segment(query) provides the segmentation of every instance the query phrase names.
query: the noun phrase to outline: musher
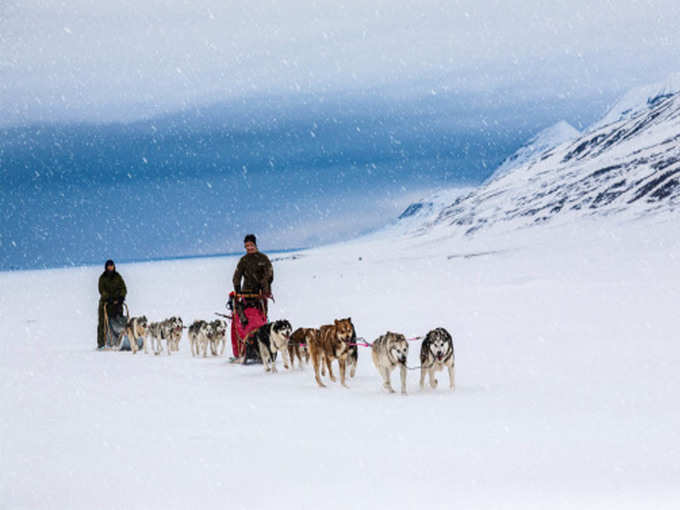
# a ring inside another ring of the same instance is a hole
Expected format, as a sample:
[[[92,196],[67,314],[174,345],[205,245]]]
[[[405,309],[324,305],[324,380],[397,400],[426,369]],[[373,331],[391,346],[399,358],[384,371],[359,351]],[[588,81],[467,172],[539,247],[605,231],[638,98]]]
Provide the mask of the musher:
[[[233,311],[232,329],[236,328],[236,334],[232,334],[232,346],[235,359],[244,354],[240,351],[239,338],[243,339],[249,332],[266,323],[267,317],[267,299],[272,298],[271,287],[273,280],[273,268],[271,262],[267,256],[258,250],[256,237],[252,234],[247,234],[244,239],[244,246],[246,253],[238,262],[233,278],[234,292],[230,295]]]

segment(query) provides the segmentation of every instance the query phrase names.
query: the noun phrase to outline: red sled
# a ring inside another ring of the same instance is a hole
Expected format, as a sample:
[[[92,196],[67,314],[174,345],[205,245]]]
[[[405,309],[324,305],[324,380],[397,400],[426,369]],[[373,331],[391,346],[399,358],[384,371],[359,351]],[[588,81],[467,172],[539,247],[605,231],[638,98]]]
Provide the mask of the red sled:
[[[259,353],[250,344],[249,339],[252,332],[267,323],[266,306],[266,298],[258,294],[238,294],[231,292],[229,296],[229,306],[232,310],[231,323],[231,333],[232,349],[234,358],[240,359],[244,362],[250,360],[259,360]],[[240,313],[236,313],[238,309],[242,310],[242,314],[245,318],[247,322],[242,324]]]

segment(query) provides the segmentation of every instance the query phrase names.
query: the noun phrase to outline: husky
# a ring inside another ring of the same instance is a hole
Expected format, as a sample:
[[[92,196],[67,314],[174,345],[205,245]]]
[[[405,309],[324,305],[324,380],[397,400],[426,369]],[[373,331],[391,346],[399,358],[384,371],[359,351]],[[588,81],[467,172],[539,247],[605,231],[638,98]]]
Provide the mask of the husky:
[[[148,328],[151,339],[151,346],[154,353],[156,356],[162,352],[162,340],[169,338],[169,327],[166,323],[166,321],[159,322],[152,322]]]
[[[213,356],[223,356],[226,345],[227,322],[223,320],[217,319],[210,323],[211,328],[210,343],[211,352]]]
[[[208,344],[211,343],[211,337],[213,332],[211,324],[210,324],[203,320],[196,320],[188,327],[188,335],[192,356],[199,356],[202,351],[203,357],[207,357],[207,352]]]
[[[159,355],[163,349],[162,341],[165,340],[168,353],[169,356],[172,351],[178,351],[179,347],[179,341],[181,338],[183,329],[183,323],[180,317],[172,317],[163,321],[149,324],[149,333],[151,337],[154,354]]]
[[[341,380],[341,384],[346,387],[345,375],[347,359],[349,355],[354,329],[351,318],[345,318],[347,319],[335,320],[334,324],[321,326],[319,335],[309,340],[308,345],[310,353],[310,357],[314,368],[315,380],[320,387],[326,386],[322,381],[319,374],[320,364],[325,363],[330,379],[334,382],[337,380],[333,374],[331,364],[334,359],[338,359]]]
[[[350,378],[354,378],[358,362],[358,353],[357,338],[356,333],[353,326],[352,336],[348,344],[347,367],[349,370],[349,374]],[[325,363],[324,358],[322,358],[321,369],[321,374],[324,378],[326,374]]]
[[[167,340],[168,355],[171,350],[178,353],[179,349],[179,343],[181,339],[183,332],[184,327],[183,322],[181,318],[173,316],[169,320],[170,334]]]
[[[147,353],[148,322],[145,316],[135,317],[129,319],[120,334],[118,341],[118,350],[121,350],[123,346],[123,337],[127,336],[132,353],[135,354],[139,350],[139,346],[137,340],[141,338],[143,341],[144,352]]]
[[[294,361],[296,356],[299,361],[300,368],[303,368],[303,357],[305,363],[309,364],[309,358],[308,339],[315,337],[319,334],[319,330],[312,328],[298,328],[292,333],[288,346],[288,351],[291,364],[291,368],[294,368]]]
[[[289,341],[292,331],[292,327],[289,321],[285,320],[280,320],[263,325],[252,333],[252,340],[257,343],[259,350],[261,359],[267,372],[277,372],[275,360],[277,351],[281,351],[284,362],[284,368],[289,369],[288,352],[288,347]]]
[[[407,369],[406,365],[409,346],[403,334],[389,332],[378,338],[372,345],[371,352],[373,363],[383,379],[383,387],[391,393],[395,392],[391,385],[391,373],[398,365],[400,370],[401,388],[401,393],[406,395],[406,383]]]
[[[453,342],[451,335],[443,328],[438,328],[429,332],[423,341],[421,347],[420,357],[421,365],[420,386],[421,390],[423,389],[426,375],[429,375],[429,381],[432,388],[436,388],[438,384],[438,380],[433,376],[435,372],[447,367],[449,375],[449,384],[451,391],[455,390],[455,356]]]

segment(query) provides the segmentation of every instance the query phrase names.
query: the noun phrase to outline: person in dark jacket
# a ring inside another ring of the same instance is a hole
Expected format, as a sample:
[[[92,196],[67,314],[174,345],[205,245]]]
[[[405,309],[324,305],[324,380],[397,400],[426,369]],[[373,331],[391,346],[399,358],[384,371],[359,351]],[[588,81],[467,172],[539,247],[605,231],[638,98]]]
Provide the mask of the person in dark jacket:
[[[269,259],[265,254],[258,251],[255,234],[248,234],[244,240],[244,246],[247,253],[239,261],[234,274],[233,279],[234,290],[237,294],[241,293],[246,294],[261,294],[266,297],[271,297],[271,285],[273,281],[273,268]]]
[[[97,341],[98,349],[103,349],[105,346],[105,333],[106,329],[104,308],[106,304],[106,310],[109,317],[114,317],[122,312],[122,306],[127,293],[126,285],[122,277],[116,270],[115,263],[111,260],[107,260],[105,264],[105,270],[99,278],[98,287],[100,296],[98,310],[98,320]]]
[[[247,321],[243,315],[242,308],[255,307],[259,308],[267,315],[267,299],[271,297],[271,285],[273,281],[273,268],[269,259],[265,254],[258,251],[255,234],[248,234],[243,241],[246,253],[238,262],[233,278],[234,293],[239,294],[245,294],[250,295],[242,300],[237,300],[243,306],[237,306],[236,310],[243,323],[247,325]]]

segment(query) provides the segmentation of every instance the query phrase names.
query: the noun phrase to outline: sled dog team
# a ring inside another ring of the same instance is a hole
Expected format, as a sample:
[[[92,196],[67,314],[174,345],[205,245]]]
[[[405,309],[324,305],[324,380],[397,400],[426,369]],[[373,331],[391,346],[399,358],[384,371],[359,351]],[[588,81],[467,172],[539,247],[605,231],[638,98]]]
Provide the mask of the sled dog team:
[[[257,352],[267,372],[276,372],[276,353],[281,352],[284,368],[293,370],[296,357],[300,367],[311,360],[317,385],[326,387],[321,378],[327,372],[331,381],[336,381],[332,366],[333,361],[337,359],[341,385],[347,386],[346,379],[348,368],[350,377],[354,377],[358,360],[357,336],[350,317],[317,328],[299,328],[294,331],[288,320],[278,320],[264,325],[252,332],[246,340],[246,355]],[[166,341],[168,355],[179,350],[179,344],[184,327],[181,317],[172,317],[160,322],[149,323],[145,315],[129,319],[119,341],[121,346],[123,334],[128,336],[133,355],[140,349],[136,339],[142,339],[144,352],[148,353],[149,337],[151,350],[157,355],[163,350],[162,341]],[[420,388],[424,389],[426,376],[432,389],[439,385],[434,373],[447,368],[449,376],[449,388],[455,390],[455,356],[452,336],[443,328],[437,328],[427,333],[421,345],[420,356]],[[383,387],[391,393],[395,392],[391,384],[391,373],[399,367],[401,393],[406,395],[407,360],[409,343],[403,334],[388,331],[370,344],[373,363],[383,380]],[[213,321],[197,320],[187,328],[192,355],[207,357],[208,345],[213,356],[222,356],[226,345],[227,322],[219,319]]]

